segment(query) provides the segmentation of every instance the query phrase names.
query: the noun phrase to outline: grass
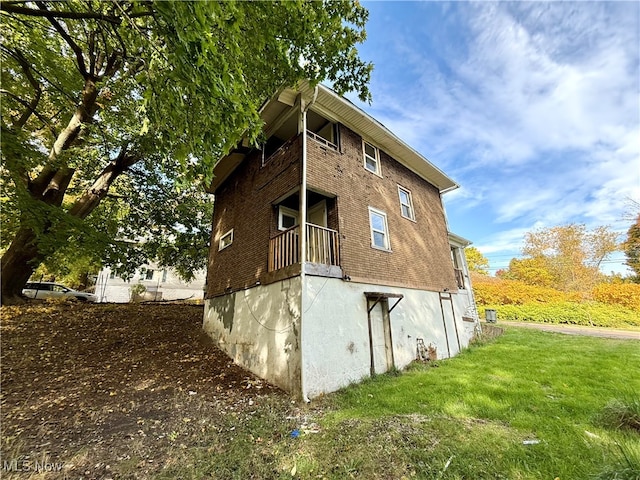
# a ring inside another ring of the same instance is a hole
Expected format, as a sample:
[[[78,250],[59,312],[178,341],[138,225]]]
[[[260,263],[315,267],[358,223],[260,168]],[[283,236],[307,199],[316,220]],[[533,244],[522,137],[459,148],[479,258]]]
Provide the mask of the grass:
[[[336,478],[513,479],[640,479],[640,436],[621,419],[636,418],[640,388],[640,349],[637,342],[588,337],[567,336],[510,327],[503,336],[491,343],[466,350],[457,357],[434,366],[415,365],[400,375],[381,375],[311,403],[313,410],[303,409],[294,416],[276,409],[257,410],[253,419],[230,435],[213,432],[202,438],[201,447],[176,452],[175,464],[166,470],[166,478]],[[292,438],[288,433],[313,421],[319,425],[319,431]]]

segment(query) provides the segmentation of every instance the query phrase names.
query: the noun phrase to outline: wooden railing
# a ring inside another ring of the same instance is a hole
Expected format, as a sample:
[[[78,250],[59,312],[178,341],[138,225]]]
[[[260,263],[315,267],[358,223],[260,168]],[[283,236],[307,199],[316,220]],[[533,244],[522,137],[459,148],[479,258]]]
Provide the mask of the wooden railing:
[[[337,231],[311,224],[307,224],[307,261],[313,263],[340,266],[339,251],[339,237]],[[300,231],[299,226],[294,226],[282,232],[270,239],[268,265],[268,271],[274,271],[292,265],[300,263],[299,248],[299,235]]]
[[[339,239],[338,232],[327,228],[312,224],[307,224],[307,262],[329,265],[340,266],[339,251]]]
[[[462,269],[455,268],[454,270],[457,282],[458,288],[461,289],[465,289],[465,286],[464,273]]]
[[[274,271],[298,263],[299,263],[299,226],[294,226],[282,232],[276,236],[270,239],[269,252],[268,271]]]

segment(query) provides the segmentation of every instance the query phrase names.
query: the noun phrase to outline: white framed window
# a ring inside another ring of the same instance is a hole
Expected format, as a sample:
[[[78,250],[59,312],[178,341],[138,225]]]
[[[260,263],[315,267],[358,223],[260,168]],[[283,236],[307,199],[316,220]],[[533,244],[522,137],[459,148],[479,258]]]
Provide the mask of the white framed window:
[[[278,230],[286,230],[294,226],[298,225],[299,221],[299,216],[298,211],[282,206],[279,207],[278,222]]]
[[[219,244],[219,251],[220,251],[229,246],[233,243],[234,233],[234,229],[232,229],[220,237]]]
[[[405,218],[415,221],[415,214],[412,200],[412,196],[410,191],[398,185],[399,201],[400,201],[401,215]]]
[[[364,165],[365,169],[377,175],[381,176],[380,159],[379,149],[367,142],[363,141],[363,145]]]
[[[151,269],[147,269],[145,273],[145,280],[152,280],[154,275],[154,270]]]
[[[386,213],[371,207],[369,207],[369,214],[371,235],[372,247],[375,248],[389,251],[391,250],[389,238],[387,218]]]

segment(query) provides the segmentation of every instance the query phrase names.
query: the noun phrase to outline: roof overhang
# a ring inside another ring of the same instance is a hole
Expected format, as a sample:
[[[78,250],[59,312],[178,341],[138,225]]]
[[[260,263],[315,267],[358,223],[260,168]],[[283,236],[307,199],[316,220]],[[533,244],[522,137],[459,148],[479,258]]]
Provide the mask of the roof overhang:
[[[330,120],[341,123],[388,154],[394,159],[436,187],[442,193],[458,188],[458,184],[450,178],[427,159],[405,143],[381,123],[373,118],[351,102],[323,85],[315,87],[304,81],[296,88],[286,88],[280,91],[264,104],[260,112],[265,124],[263,128],[267,134],[278,121],[287,115],[287,111],[296,105],[298,97],[302,97],[310,108]],[[244,154],[235,150],[220,160],[214,169],[215,177],[208,191],[214,192],[223,181],[231,174],[244,158]]]
[[[449,243],[458,247],[465,248],[470,245],[473,243],[469,240],[465,238],[451,232],[448,232]]]

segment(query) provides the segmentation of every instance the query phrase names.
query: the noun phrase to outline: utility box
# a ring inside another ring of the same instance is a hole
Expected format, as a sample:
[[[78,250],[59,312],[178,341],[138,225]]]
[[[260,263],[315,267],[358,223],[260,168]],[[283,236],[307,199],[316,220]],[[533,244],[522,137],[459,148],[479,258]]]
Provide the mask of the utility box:
[[[497,314],[496,310],[492,309],[485,309],[485,318],[486,322],[491,323],[496,323],[497,321]]]

